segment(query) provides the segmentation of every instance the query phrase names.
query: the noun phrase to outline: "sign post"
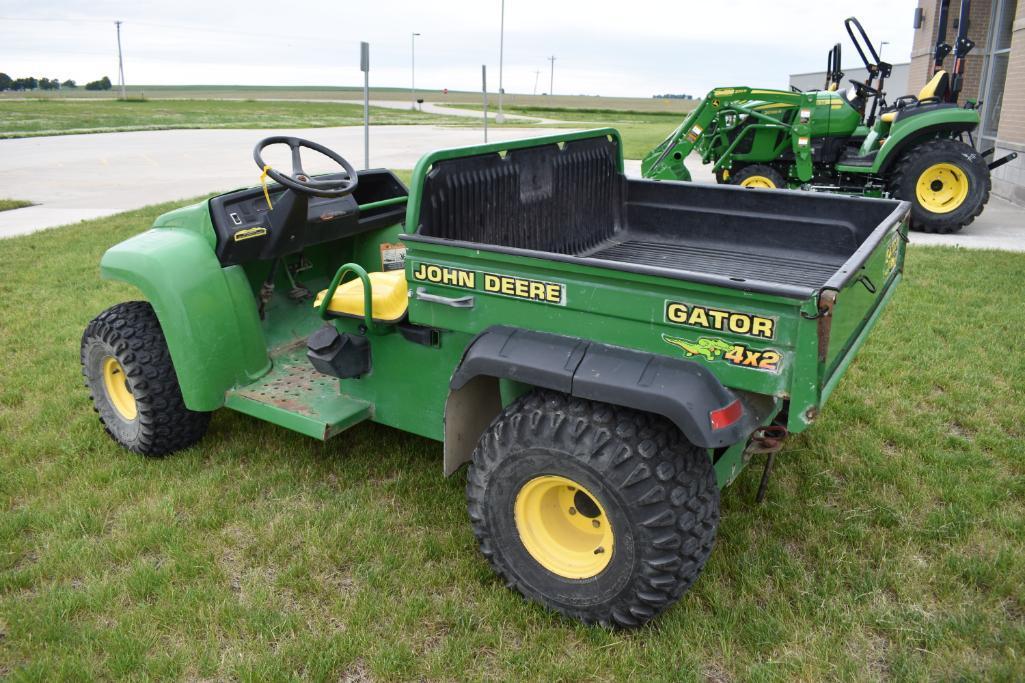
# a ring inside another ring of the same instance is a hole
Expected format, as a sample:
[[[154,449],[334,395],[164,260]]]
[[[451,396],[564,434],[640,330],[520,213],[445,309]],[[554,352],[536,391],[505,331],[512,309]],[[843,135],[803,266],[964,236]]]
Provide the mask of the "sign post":
[[[484,128],[484,141],[486,144],[488,137],[488,103],[486,77],[486,65],[482,65],[482,84],[483,106]]]
[[[361,70],[364,74],[364,86],[363,90],[364,100],[364,169],[369,169],[369,66],[369,42],[361,42],[360,47],[360,66]]]

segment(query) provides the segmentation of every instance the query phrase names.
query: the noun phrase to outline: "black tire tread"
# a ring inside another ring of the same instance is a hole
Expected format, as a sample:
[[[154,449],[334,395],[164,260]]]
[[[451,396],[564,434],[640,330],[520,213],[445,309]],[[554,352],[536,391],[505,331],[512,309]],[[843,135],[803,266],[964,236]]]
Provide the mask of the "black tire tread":
[[[204,436],[212,413],[192,411],[185,406],[176,374],[162,330],[152,306],[147,301],[131,301],[118,304],[104,311],[90,322],[83,333],[81,351],[85,383],[104,428],[113,439],[129,450],[148,456],[161,456],[192,446]],[[92,390],[85,365],[87,345],[94,339],[101,340],[115,351],[131,383],[137,406],[140,425],[139,439],[132,443],[124,443],[110,427],[97,407],[97,401],[106,401],[106,396],[96,396]]]
[[[538,389],[527,394],[504,409],[481,438],[469,468],[466,486],[469,516],[481,552],[507,586],[571,618],[612,627],[637,627],[653,618],[675,602],[697,579],[714,545],[719,518],[719,489],[707,452],[690,444],[673,424],[660,416]],[[516,443],[543,443],[546,439],[557,446],[570,440],[587,443],[585,461],[612,482],[633,511],[637,533],[638,569],[627,585],[612,602],[587,608],[574,608],[547,602],[541,593],[521,581],[498,547],[486,520],[488,478],[496,465]]]
[[[949,138],[937,138],[916,145],[899,159],[887,183],[887,188],[891,196],[906,200],[917,206],[916,198],[907,196],[903,190],[905,183],[911,180],[912,167],[923,155],[940,154],[955,156],[968,152],[978,154],[975,150],[965,143]],[[933,220],[925,222],[913,218],[911,224],[913,230],[935,234],[952,234],[971,224],[983,211],[990,198],[992,183],[989,170],[980,156],[976,162],[985,168],[982,197],[970,215],[963,219]]]

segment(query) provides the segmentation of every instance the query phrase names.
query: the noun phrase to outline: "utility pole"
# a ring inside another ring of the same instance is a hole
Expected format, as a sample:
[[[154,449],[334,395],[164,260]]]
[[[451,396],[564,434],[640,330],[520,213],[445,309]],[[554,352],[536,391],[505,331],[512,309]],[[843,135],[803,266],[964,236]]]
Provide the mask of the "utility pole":
[[[878,55],[881,59],[883,51],[883,47],[888,44],[889,44],[889,41],[881,41],[879,46]]]
[[[501,0],[501,7],[500,34],[500,53],[499,76],[498,103],[498,111],[496,117],[496,123],[504,123],[503,104],[503,96],[504,92],[503,85],[503,70],[504,48],[504,14],[505,0]]]
[[[116,27],[118,51],[119,73],[119,79],[121,99],[126,99],[125,82],[123,66],[121,39],[121,20],[116,20],[115,23]]]
[[[547,59],[551,62],[551,70],[550,83],[549,96],[554,96],[554,63],[557,57],[553,55]]]
[[[533,95],[536,96],[536,93],[540,70],[535,70],[535,82],[533,91]]]
[[[421,34],[413,31],[411,34],[411,89],[412,109],[417,110],[417,104],[415,92],[415,38]]]

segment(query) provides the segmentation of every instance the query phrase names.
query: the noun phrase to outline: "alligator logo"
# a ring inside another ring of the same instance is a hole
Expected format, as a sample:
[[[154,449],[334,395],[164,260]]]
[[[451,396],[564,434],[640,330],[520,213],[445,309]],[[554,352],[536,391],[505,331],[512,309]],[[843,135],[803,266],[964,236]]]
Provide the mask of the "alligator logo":
[[[662,337],[665,342],[681,349],[689,356],[701,356],[708,361],[713,361],[723,354],[733,349],[733,345],[719,339],[701,337],[695,342],[662,334]]]

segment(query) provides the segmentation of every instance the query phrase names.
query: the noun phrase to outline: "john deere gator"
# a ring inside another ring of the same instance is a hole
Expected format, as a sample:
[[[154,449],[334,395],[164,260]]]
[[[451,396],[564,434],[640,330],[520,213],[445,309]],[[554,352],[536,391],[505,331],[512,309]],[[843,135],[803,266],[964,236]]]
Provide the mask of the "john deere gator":
[[[162,215],[150,229],[110,248],[101,259],[101,275],[136,286],[140,300],[116,304],[90,322],[81,340],[81,367],[101,423],[117,444],[148,457],[199,447],[213,411],[230,409],[318,440],[341,439],[360,422],[372,421],[439,442],[439,469],[451,476],[465,466],[468,515],[481,551],[505,583],[532,600],[584,622],[629,627],[645,623],[677,601],[697,578],[713,548],[725,489],[754,458],[772,458],[789,433],[810,429],[901,282],[909,205],[903,202],[800,193],[755,193],[736,187],[657,182],[625,177],[619,133],[604,129],[429,153],[416,165],[410,191],[387,169],[358,171],[328,147],[294,137],[261,140],[253,156],[274,183],[224,194]],[[303,169],[302,148],[322,152],[342,167],[337,173],[311,177]],[[281,143],[291,149],[291,172],[267,166],[262,150]]]

